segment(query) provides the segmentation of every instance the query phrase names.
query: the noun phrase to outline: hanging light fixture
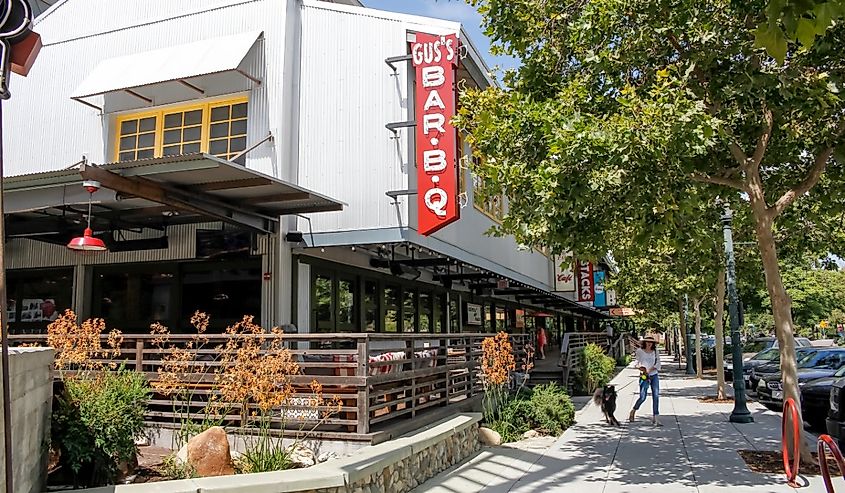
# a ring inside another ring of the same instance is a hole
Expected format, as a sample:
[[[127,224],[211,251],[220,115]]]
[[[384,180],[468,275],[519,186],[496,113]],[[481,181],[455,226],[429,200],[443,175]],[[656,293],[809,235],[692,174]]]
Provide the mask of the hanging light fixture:
[[[100,186],[99,182],[91,180],[87,180],[83,182],[83,186],[89,193],[88,213],[87,220],[87,226],[84,231],[83,236],[74,238],[68,243],[67,247],[72,250],[81,251],[91,251],[98,252],[107,250],[105,243],[100,239],[93,236],[93,232],[91,228],[92,204],[93,193],[99,190]]]

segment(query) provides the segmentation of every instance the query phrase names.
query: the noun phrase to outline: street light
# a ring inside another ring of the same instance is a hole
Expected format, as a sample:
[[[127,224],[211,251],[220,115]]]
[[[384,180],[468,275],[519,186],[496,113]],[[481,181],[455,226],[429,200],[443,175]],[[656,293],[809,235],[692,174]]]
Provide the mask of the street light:
[[[722,219],[725,249],[727,261],[727,287],[728,295],[730,328],[732,344],[733,366],[734,408],[728,420],[735,423],[750,423],[754,421],[752,416],[747,406],[742,357],[742,351],[739,325],[738,297],[736,283],[736,267],[733,247],[732,228],[732,213],[729,204],[725,203]]]

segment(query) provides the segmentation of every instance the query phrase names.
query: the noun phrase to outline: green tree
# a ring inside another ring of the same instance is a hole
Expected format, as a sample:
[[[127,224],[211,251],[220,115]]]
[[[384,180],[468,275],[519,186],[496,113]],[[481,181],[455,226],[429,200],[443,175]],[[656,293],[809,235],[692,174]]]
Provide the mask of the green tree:
[[[769,0],[766,10],[767,19],[760,24],[755,32],[755,42],[766,49],[768,53],[782,63],[786,57],[789,44],[796,44],[800,47],[806,49],[812,47],[817,37],[823,35],[831,25],[840,20],[845,14],[845,1],[841,0]]]
[[[788,53],[781,64],[770,58],[755,39],[753,28],[767,21],[765,1],[636,0],[597,2],[574,0],[472,0],[483,16],[487,31],[503,51],[522,58],[522,67],[504,76],[508,89],[466,90],[457,123],[477,152],[485,157],[473,168],[493,190],[509,196],[509,211],[499,231],[513,234],[523,243],[596,256],[606,250],[604,231],[624,223],[637,231],[636,240],[645,243],[684,228],[689,213],[713,202],[716,194],[748,212],[762,264],[779,344],[786,396],[799,401],[790,301],[779,268],[775,228],[793,218],[788,212],[798,199],[823,202],[828,206],[801,212],[827,214],[842,211],[842,166],[831,166],[834,156],[842,158],[845,104],[840,94],[845,63],[845,27],[834,23],[810,47]],[[834,193],[812,196],[817,187]],[[806,447],[801,454],[810,461]]]

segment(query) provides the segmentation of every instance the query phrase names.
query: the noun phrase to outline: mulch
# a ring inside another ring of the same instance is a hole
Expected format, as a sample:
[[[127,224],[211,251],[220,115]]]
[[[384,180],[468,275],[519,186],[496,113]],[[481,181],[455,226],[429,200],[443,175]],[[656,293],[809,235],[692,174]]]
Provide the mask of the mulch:
[[[766,451],[739,450],[738,453],[743,459],[750,470],[757,473],[776,474],[784,474],[784,469],[782,456],[782,452]],[[799,474],[807,476],[817,476],[821,475],[819,466],[814,464],[813,465],[801,464],[799,468]],[[835,460],[828,456],[828,462],[831,475],[833,477],[841,476],[841,473]],[[812,453],[813,457],[817,462],[818,458],[816,453]]]
[[[706,396],[702,397],[698,397],[698,401],[704,403],[714,403],[718,404],[731,403],[734,401],[733,398],[729,398],[719,399],[713,396]]]

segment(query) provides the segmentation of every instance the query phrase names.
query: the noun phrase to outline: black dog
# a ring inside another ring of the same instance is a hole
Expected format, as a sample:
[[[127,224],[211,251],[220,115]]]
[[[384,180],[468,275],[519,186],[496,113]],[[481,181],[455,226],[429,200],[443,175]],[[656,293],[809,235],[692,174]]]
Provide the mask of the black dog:
[[[614,415],[616,408],[616,400],[617,396],[614,385],[607,385],[602,388],[596,389],[593,398],[595,404],[600,406],[605,418],[606,423],[615,426],[620,426],[620,424]]]

